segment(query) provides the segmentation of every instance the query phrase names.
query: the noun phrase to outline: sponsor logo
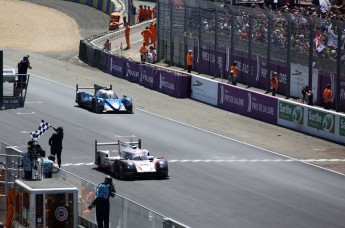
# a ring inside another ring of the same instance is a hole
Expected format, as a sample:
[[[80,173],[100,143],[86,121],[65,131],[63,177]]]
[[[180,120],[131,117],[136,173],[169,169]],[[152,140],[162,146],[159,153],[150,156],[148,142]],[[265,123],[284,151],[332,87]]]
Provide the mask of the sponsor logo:
[[[345,117],[340,117],[340,121],[339,132],[340,135],[345,136]]]
[[[64,221],[66,220],[68,216],[68,212],[66,208],[62,206],[58,207],[57,207],[55,211],[55,216],[58,221]]]
[[[171,90],[175,90],[175,88],[174,84],[167,81],[165,81],[165,77],[160,74],[162,73],[160,73],[159,88],[161,89],[166,88]]]
[[[303,125],[303,115],[304,111],[303,107],[280,101],[279,104],[279,111],[278,109],[279,118],[302,125]]]
[[[315,110],[309,109],[308,112],[308,126],[314,128],[318,130],[322,130],[326,132],[333,133],[334,133],[334,127],[335,129],[334,122],[335,124],[335,119],[334,115]]]
[[[247,112],[251,113],[249,112],[251,112],[252,102],[250,101],[252,101],[251,97],[251,93],[248,93],[248,101]]]
[[[192,85],[195,86],[200,86],[204,84],[200,81],[196,80],[196,83]]]

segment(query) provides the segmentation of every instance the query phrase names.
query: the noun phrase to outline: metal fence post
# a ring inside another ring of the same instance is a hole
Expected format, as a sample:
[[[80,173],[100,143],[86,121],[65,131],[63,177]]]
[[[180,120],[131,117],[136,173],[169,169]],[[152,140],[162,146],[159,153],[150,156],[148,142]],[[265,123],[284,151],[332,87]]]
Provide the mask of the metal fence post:
[[[251,77],[252,76],[251,73],[251,61],[252,49],[251,44],[252,46],[252,32],[253,18],[249,15],[248,14],[249,18],[249,32],[248,37],[249,35],[248,52],[248,79],[247,86],[250,87]]]
[[[229,56],[230,54],[229,59],[229,73],[230,71],[230,67],[233,63],[233,59],[232,57],[234,53],[234,42],[235,26],[235,22],[233,14],[231,16],[231,22],[230,39],[230,51]],[[232,8],[231,6],[231,10],[232,12]]]
[[[342,57],[341,53],[342,37],[342,33],[344,28],[342,27],[338,24],[337,26],[337,30],[338,40],[337,38],[338,43],[337,48],[337,60],[336,79],[336,112],[339,112],[340,110],[340,95],[341,90],[340,88],[341,84],[340,80],[341,76],[341,57]]]
[[[212,76],[216,77],[217,73],[217,51],[218,35],[218,22],[217,9],[217,5],[215,8],[215,29],[214,48],[214,75]]]
[[[187,62],[186,57],[187,57],[186,53],[188,49],[187,38],[187,16],[186,1],[184,1],[184,49],[183,56],[184,62],[183,64],[185,71],[187,68],[186,60]]]
[[[170,11],[169,15],[170,23],[170,32],[169,30],[170,34],[169,33],[170,37],[170,57],[169,66],[173,65],[174,49],[173,33],[172,29],[173,31],[173,19],[172,21],[173,9],[172,4],[170,4]]]
[[[292,22],[291,17],[290,17],[286,19],[288,19],[288,33],[287,37],[288,41],[287,46],[288,44],[287,51],[287,59],[286,63],[287,73],[286,92],[286,98],[289,98],[290,96],[291,72],[291,68],[290,70],[291,64],[291,55],[290,57],[291,49],[291,42],[292,30],[291,25],[293,21]]]
[[[309,70],[308,81],[308,85],[312,90],[313,67],[313,63],[314,59],[313,54],[313,48],[314,30],[314,25],[313,21],[308,18],[307,20],[309,23],[310,28],[309,45]]]
[[[198,33],[199,33],[198,36],[198,72],[200,75],[201,71],[201,62],[200,58],[202,58],[201,55],[202,57],[201,48],[201,41],[202,43],[201,36],[201,25],[202,27],[201,22],[201,12],[200,1],[198,1],[198,8],[199,12],[198,14],[199,18],[198,19],[199,21],[198,26],[199,24]]]

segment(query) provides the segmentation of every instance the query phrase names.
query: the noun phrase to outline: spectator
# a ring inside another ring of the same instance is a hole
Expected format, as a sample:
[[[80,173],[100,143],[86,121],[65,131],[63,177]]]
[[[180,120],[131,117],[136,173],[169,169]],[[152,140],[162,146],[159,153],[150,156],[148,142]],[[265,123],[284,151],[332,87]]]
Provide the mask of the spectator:
[[[301,103],[304,103],[302,104],[307,103],[308,103],[306,95],[306,91],[308,87],[309,86],[304,86],[306,87],[303,87],[301,91],[302,95],[302,99]]]
[[[104,46],[103,49],[104,50],[109,51],[110,53],[111,49],[111,41],[108,39],[106,39],[106,41],[103,46]]]
[[[311,106],[314,106],[313,97],[313,93],[309,86],[306,86],[306,90],[307,104]]]
[[[329,110],[331,107],[333,101],[332,96],[332,92],[330,84],[327,84],[326,88],[324,89],[323,98],[324,105],[324,109]]]
[[[50,138],[48,142],[50,147],[51,147],[51,151],[50,149],[51,155],[53,155],[55,158],[55,154],[57,156],[57,160],[59,168],[61,167],[61,155],[63,147],[62,144],[63,136],[64,136],[63,132],[63,128],[60,126],[56,128],[53,127],[53,128],[56,132]]]
[[[90,210],[94,207],[96,207],[96,217],[98,228],[109,228],[109,221],[110,207],[109,198],[111,197],[115,197],[116,191],[111,177],[110,176],[106,176],[104,182],[98,185],[96,191],[96,197],[93,201],[91,205],[89,206],[89,210]]]
[[[146,45],[149,45],[152,33],[147,25],[145,28],[141,33],[141,34],[143,37],[143,39]]]
[[[157,55],[156,51],[153,46],[150,46],[149,49],[148,54],[150,57],[148,58],[152,58],[150,60],[150,63],[156,63],[156,59]]]
[[[275,96],[278,88],[278,81],[277,72],[272,72],[272,74],[270,78],[270,82],[271,86],[272,96]]]
[[[187,56],[186,55],[187,65],[187,72],[190,73],[191,73],[193,66],[193,57],[192,50],[189,50]]]

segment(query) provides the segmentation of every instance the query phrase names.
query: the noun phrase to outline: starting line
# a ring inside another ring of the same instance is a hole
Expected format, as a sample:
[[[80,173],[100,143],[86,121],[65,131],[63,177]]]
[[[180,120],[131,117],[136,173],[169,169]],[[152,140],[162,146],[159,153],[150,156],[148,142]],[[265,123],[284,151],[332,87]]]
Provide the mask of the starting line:
[[[194,163],[213,163],[226,162],[230,163],[235,162],[242,163],[249,162],[247,163],[264,162],[345,162],[345,159],[305,159],[301,160],[295,159],[219,159],[211,160],[213,159],[210,159],[206,160],[168,160],[169,163],[185,163],[189,162]],[[62,165],[64,166],[89,166],[94,165],[93,161],[88,163],[68,163]]]

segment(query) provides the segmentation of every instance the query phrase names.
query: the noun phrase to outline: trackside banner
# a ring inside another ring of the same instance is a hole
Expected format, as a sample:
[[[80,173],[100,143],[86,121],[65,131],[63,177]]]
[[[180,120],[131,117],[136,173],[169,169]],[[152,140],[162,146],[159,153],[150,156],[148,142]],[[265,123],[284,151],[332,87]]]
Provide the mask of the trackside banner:
[[[321,108],[306,105],[279,99],[278,119],[277,121],[279,125],[301,131],[320,137],[329,139],[343,143],[345,139],[345,115],[325,110]]]
[[[191,94],[191,98],[214,106],[217,106],[217,101],[218,82],[214,80],[209,79],[194,75],[192,75],[191,78],[192,82],[191,83],[191,90],[192,90]]]
[[[263,94],[260,94],[256,92],[247,90],[223,83],[218,83],[218,107],[226,110],[238,113],[273,124],[277,124],[277,116],[278,98]]]
[[[125,68],[126,59],[112,55],[109,55],[108,58],[108,62],[107,66],[109,66],[109,68],[108,69],[110,74],[119,78],[124,78]]]

